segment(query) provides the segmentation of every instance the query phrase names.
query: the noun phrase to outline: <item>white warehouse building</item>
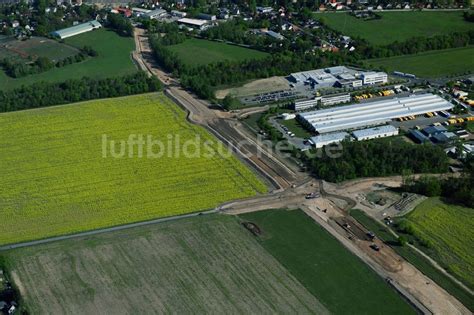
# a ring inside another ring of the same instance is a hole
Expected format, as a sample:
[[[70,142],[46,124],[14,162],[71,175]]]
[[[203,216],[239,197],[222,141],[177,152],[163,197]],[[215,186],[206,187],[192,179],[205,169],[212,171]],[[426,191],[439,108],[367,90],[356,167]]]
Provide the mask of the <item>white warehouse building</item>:
[[[395,136],[399,134],[399,130],[395,127],[390,125],[385,125],[383,126],[353,131],[352,134],[357,141],[367,140],[386,137]]]
[[[330,144],[342,142],[344,140],[349,138],[351,136],[346,132],[338,132],[336,133],[331,133],[315,136],[310,138],[310,140],[315,147],[316,148],[321,148],[325,146]]]
[[[386,100],[336,107],[325,109],[312,111],[298,114],[298,119],[305,125],[319,133],[325,133],[337,131],[355,129],[385,124],[394,119],[408,116],[425,114],[426,113],[452,109],[453,105],[439,96],[427,93],[426,94],[414,95]]]
[[[79,24],[71,27],[51,32],[51,35],[58,38],[63,39],[77,35],[97,29],[101,28],[103,26],[99,22],[95,20],[91,20],[91,21],[84,23]]]

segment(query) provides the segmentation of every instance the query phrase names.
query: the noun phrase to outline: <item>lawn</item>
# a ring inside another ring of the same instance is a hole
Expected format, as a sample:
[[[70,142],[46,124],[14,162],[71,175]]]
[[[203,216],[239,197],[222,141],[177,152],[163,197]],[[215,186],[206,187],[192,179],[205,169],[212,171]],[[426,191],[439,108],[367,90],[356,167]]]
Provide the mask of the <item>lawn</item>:
[[[320,226],[300,210],[269,210],[240,215],[241,219],[250,221],[258,225],[262,232],[258,239],[264,248],[269,252],[284,266],[314,295],[325,305],[332,314],[347,314],[349,309],[351,314],[415,314],[414,310],[381,278],[358,258],[352,254],[341,244]]]
[[[4,254],[7,267],[16,285],[19,289],[27,310],[32,314],[87,314],[100,313],[104,310],[111,314],[147,314],[151,313],[198,314],[298,314],[305,313],[328,314],[327,309],[274,258],[262,248],[251,234],[237,223],[235,217],[220,215],[206,215],[85,238],[58,242],[11,251]]]
[[[399,246],[397,238],[383,225],[377,222],[372,218],[368,216],[361,210],[353,209],[349,214],[369,230],[374,232],[376,236],[392,247],[397,253],[431,279],[464,304],[468,308],[472,311],[474,311],[474,300],[471,294],[469,293],[452,280],[435,268],[429,261],[414,250],[407,246]]]
[[[278,120],[278,122],[287,127],[290,131],[294,133],[296,137],[303,138],[309,138],[313,135],[305,129],[304,128],[296,119],[291,119],[289,120]]]
[[[66,39],[65,43],[73,47],[80,48],[86,45],[91,46],[97,51],[99,55],[93,58],[89,58],[82,62],[69,65],[59,68],[55,68],[49,71],[16,79],[9,77],[2,71],[0,71],[0,90],[7,90],[42,81],[53,82],[61,82],[70,79],[75,79],[87,76],[97,78],[113,77],[132,73],[137,70],[130,56],[131,51],[135,49],[133,39],[117,35],[115,32],[104,29],[94,31],[82,34]]]
[[[429,241],[436,253],[435,258],[439,261],[442,266],[446,266],[454,274],[469,286],[474,288],[474,209],[445,203],[438,198],[429,198],[418,206],[414,211],[405,216],[412,225],[416,236]]]
[[[384,67],[389,71],[399,71],[414,74],[419,77],[432,78],[458,74],[463,74],[467,72],[474,72],[474,58],[471,57],[474,55],[474,46],[459,48],[433,51],[412,55],[408,55],[377,59],[365,60],[372,66],[380,66]]]
[[[323,19],[328,26],[348,36],[364,38],[374,45],[386,45],[396,41],[403,41],[413,37],[429,37],[456,32],[462,32],[474,29],[474,25],[464,20],[461,12],[411,12],[378,12],[382,17],[382,19],[366,21],[354,17],[345,13],[338,13],[316,14],[317,19]]]
[[[193,39],[188,39],[182,43],[168,47],[171,51],[175,52],[184,63],[190,66],[198,66],[227,60],[234,61],[239,61],[253,59],[260,59],[269,56],[267,53],[238,46],[218,42],[192,38]]]
[[[0,114],[1,175],[0,180],[0,244],[13,243],[169,216],[210,209],[225,201],[252,196],[259,192],[266,192],[266,187],[248,168],[221,146],[219,142],[203,129],[186,122],[185,112],[163,95],[156,93],[142,95],[94,101],[54,107]],[[131,147],[127,142],[130,137],[138,139],[140,135],[145,143],[140,151],[138,143]],[[115,141],[113,152],[111,141]]]

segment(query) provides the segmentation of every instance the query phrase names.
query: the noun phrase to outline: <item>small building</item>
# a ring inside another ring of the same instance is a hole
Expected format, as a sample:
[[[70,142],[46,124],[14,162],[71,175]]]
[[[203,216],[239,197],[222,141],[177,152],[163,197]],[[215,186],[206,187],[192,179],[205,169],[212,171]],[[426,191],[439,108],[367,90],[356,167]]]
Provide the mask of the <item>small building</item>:
[[[341,95],[325,96],[321,98],[321,105],[324,106],[328,106],[337,104],[350,102],[351,98],[350,94],[343,94]]]
[[[417,143],[421,144],[430,141],[428,137],[426,137],[423,133],[418,130],[410,130],[409,134],[410,138],[411,138]]]
[[[387,73],[383,72],[365,72],[361,75],[364,86],[365,85],[383,84],[388,82],[388,77]]]
[[[187,18],[182,18],[182,19],[177,20],[178,24],[201,30],[205,28],[208,24],[208,21],[204,20]]]
[[[395,136],[399,134],[399,130],[393,126],[389,125],[385,125],[383,126],[353,131],[352,133],[356,140],[358,141],[367,140],[386,137]]]
[[[321,148],[325,146],[330,144],[342,142],[344,140],[350,138],[350,135],[346,132],[339,132],[335,133],[329,133],[309,138],[316,148]]]
[[[447,143],[455,139],[457,135],[451,132],[442,132],[444,133],[439,133],[434,135],[433,138],[433,140],[437,143]]]
[[[438,134],[446,132],[448,130],[443,126],[427,126],[429,127],[425,127],[422,131],[427,137],[432,137]]]
[[[51,32],[51,35],[58,38],[63,39],[84,33],[95,30],[96,29],[102,28],[102,26],[99,22],[95,20],[91,20],[91,21],[84,23],[78,24],[74,26],[67,28]]]
[[[317,98],[306,100],[295,101],[293,104],[293,109],[296,111],[302,111],[304,110],[313,108],[317,106],[319,101],[321,100],[320,96],[319,98]]]
[[[151,11],[144,14],[143,17],[149,19],[158,19],[163,17],[167,15],[167,11],[163,9],[159,8],[161,9],[156,9]]]
[[[172,10],[171,13],[171,15],[176,17],[183,18],[187,16],[187,12],[184,12],[176,10]]]
[[[12,27],[12,28],[16,28],[20,26],[20,22],[16,20],[15,20],[11,23]]]
[[[203,20],[211,21],[215,21],[217,19],[216,15],[207,14],[203,13],[201,13],[197,15],[197,18]]]
[[[296,117],[296,115],[291,113],[283,113],[281,116],[282,119],[284,120],[288,120],[295,119]]]
[[[280,40],[284,40],[285,38],[284,36],[279,33],[269,30],[267,32],[266,30],[266,35],[267,35],[275,39]]]
[[[268,6],[267,7],[263,7],[257,6],[256,8],[258,13],[260,14],[264,14],[271,13],[273,10],[273,8]]]
[[[132,7],[132,14],[136,17],[140,17],[144,16],[149,13],[151,12],[151,10],[142,8],[134,7]]]

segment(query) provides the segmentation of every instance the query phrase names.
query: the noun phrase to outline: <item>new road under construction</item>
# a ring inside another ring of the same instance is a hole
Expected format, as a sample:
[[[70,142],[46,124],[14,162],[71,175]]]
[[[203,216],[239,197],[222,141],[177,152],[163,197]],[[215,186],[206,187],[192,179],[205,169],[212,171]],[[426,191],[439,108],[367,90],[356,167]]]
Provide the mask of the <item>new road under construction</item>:
[[[134,59],[151,75],[156,75],[165,85],[166,94],[187,110],[189,121],[203,126],[236,152],[239,157],[244,160],[270,182],[275,189],[269,194],[247,199],[227,203],[218,207],[214,211],[233,214],[276,208],[301,208],[311,217],[337,239],[350,251],[359,257],[388,282],[416,308],[422,313],[431,314],[470,314],[469,310],[450,294],[401,257],[389,247],[379,242],[380,252],[370,248],[365,236],[368,232],[361,226],[354,223],[357,228],[354,233],[345,229],[338,223],[348,216],[347,209],[355,206],[355,201],[341,194],[338,187],[329,187],[326,183],[311,178],[310,174],[300,171],[296,165],[292,165],[266,147],[261,141],[248,133],[238,120],[236,114],[226,112],[214,108],[204,100],[199,99],[179,86],[178,81],[151,63],[143,55],[151,52],[142,50],[144,46],[138,44]],[[370,186],[382,183],[387,186],[398,187],[401,183],[401,177],[382,179],[367,179],[353,182],[352,185]],[[143,35],[139,40],[147,40]]]

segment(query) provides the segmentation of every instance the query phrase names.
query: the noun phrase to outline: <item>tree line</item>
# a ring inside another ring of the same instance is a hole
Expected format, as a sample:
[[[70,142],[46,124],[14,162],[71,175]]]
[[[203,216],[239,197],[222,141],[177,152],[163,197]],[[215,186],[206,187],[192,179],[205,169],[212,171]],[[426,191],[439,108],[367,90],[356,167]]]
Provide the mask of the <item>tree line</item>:
[[[27,63],[23,60],[17,61],[7,58],[0,60],[0,67],[2,67],[7,75],[14,78],[18,78],[28,76],[26,75],[36,74],[47,71],[55,67],[59,68],[73,63],[77,63],[82,61],[89,57],[94,57],[99,55],[96,50],[89,46],[84,46],[78,53],[72,56],[67,57],[56,62],[51,61],[48,57],[39,57],[34,61],[30,63]]]
[[[5,112],[50,106],[101,98],[106,98],[130,95],[157,91],[161,89],[161,84],[157,78],[153,77],[148,77],[144,72],[137,72],[137,73],[120,77],[113,78],[97,79],[86,77],[79,79],[68,80],[60,83],[53,83],[41,82],[15,89],[7,91],[0,91],[0,112]]]
[[[380,139],[369,141],[346,141],[342,142],[342,149],[340,157],[334,157],[325,150],[321,150],[319,155],[315,157],[303,156],[303,158],[310,169],[319,178],[332,182],[338,182],[363,177],[379,177],[397,175],[405,172],[418,173],[442,173],[447,171],[448,167],[448,158],[441,147],[430,145],[415,145],[401,141],[390,139]]]
[[[119,14],[109,14],[107,17],[107,26],[112,29],[120,35],[125,36],[132,37],[133,35],[133,27],[129,19]]]
[[[431,197],[438,196],[444,197],[449,201],[469,207],[474,208],[474,156],[470,155],[465,163],[465,170],[460,177],[452,177],[442,178],[431,176],[423,176],[418,179],[414,179],[411,175],[404,179],[403,189],[407,191],[420,194]]]

